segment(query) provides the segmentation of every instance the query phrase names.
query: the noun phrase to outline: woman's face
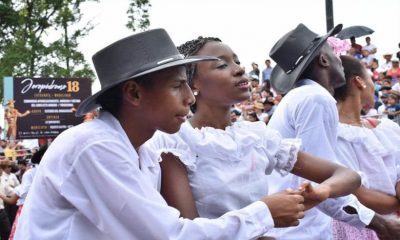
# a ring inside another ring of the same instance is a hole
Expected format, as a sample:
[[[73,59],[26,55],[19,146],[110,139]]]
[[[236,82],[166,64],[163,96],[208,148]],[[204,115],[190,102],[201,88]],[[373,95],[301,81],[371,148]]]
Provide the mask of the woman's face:
[[[364,82],[366,87],[362,89],[361,96],[361,100],[362,108],[364,111],[368,111],[370,109],[374,106],[374,93],[375,89],[374,84],[371,78],[366,69],[364,69],[363,74],[361,77]]]
[[[193,87],[199,91],[199,95],[197,97],[197,103],[205,103],[211,106],[220,107],[228,107],[234,104],[245,100],[250,97],[249,86],[249,79],[244,74],[244,68],[240,66],[239,59],[229,46],[220,42],[207,42],[197,53],[197,55],[202,55],[218,57],[221,60],[217,61],[201,62],[197,64],[197,69],[193,81]]]

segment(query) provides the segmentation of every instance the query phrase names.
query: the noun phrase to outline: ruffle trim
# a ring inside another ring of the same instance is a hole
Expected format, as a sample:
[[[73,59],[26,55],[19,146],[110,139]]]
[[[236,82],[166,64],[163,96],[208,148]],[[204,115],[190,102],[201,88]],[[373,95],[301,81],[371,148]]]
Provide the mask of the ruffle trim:
[[[381,119],[381,122],[373,131],[378,139],[380,140],[382,146],[387,150],[388,154],[397,154],[397,155],[400,160],[400,146],[399,148],[400,140],[400,126],[396,123],[391,120],[387,119]]]
[[[254,148],[268,148],[273,151],[279,146],[280,140],[280,134],[274,131],[267,130],[265,123],[238,122],[231,126],[229,126],[224,130],[208,127],[204,127],[200,129],[191,127],[190,123],[186,122],[183,125],[179,135],[186,144],[190,145],[190,149],[194,150],[201,155],[211,157],[217,157],[231,161],[239,161]]]
[[[301,139],[282,139],[280,134],[274,130],[268,130],[264,123],[260,123],[240,122],[228,127],[224,130],[207,127],[199,129],[195,129],[187,122],[185,122],[178,133],[172,135],[166,134],[158,134],[155,140],[156,144],[153,149],[156,154],[156,160],[161,161],[161,153],[171,153],[178,157],[182,163],[186,165],[190,170],[195,171],[198,154],[202,157],[217,158],[226,161],[241,161],[246,160],[245,156],[255,149],[265,153],[265,161],[270,161],[271,169],[266,169],[267,173],[272,171],[274,167],[280,169],[280,174],[284,175],[291,171],[297,159],[297,155],[301,145]]]
[[[343,139],[354,144],[360,144],[364,145],[367,150],[370,154],[382,157],[390,153],[386,147],[385,147],[374,133],[372,129],[354,126],[347,124],[339,123],[338,132],[338,137]]]
[[[157,155],[159,157],[158,160],[160,163],[162,160],[161,154],[164,153],[171,153],[177,157],[179,158],[179,159],[189,170],[194,171],[196,170],[196,159],[197,157],[195,153],[189,150],[184,150],[173,148],[165,148],[158,150]]]
[[[278,163],[278,168],[277,166],[276,171],[280,173],[283,176],[287,175],[292,170],[294,166],[297,161],[298,154],[300,150],[302,142],[301,139],[283,139],[282,142],[282,146],[278,152],[275,157],[276,157]],[[279,165],[281,163],[287,163],[283,165]]]

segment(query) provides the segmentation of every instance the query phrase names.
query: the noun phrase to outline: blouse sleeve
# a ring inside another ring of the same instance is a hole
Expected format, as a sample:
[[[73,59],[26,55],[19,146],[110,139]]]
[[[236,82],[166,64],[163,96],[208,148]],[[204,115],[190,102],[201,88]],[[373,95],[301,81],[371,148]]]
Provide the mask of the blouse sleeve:
[[[161,154],[164,153],[171,153],[180,159],[181,162],[188,168],[195,171],[196,163],[196,155],[184,141],[180,138],[178,134],[168,134],[161,132],[157,131],[153,137],[145,144],[146,152],[153,154],[152,159],[156,159],[160,162],[162,161]]]
[[[266,174],[270,174],[274,168],[278,172],[283,176],[290,172],[293,168],[297,160],[297,156],[301,146],[301,139],[285,139],[281,137],[280,133],[274,130],[270,129],[266,129],[262,140],[263,142],[263,149],[268,159],[272,164],[269,164],[270,167],[267,167],[265,171]]]

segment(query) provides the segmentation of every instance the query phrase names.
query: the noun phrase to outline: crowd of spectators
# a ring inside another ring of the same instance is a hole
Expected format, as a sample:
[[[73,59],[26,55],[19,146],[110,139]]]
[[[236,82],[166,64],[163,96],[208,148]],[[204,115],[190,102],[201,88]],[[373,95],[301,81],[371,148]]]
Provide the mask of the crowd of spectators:
[[[21,184],[24,174],[32,169],[35,165],[31,163],[31,156],[38,150],[38,146],[32,145],[29,141],[9,140],[2,139],[0,142],[0,239],[9,239],[9,237],[18,208],[16,203],[8,203],[1,198],[12,195]]]
[[[368,69],[375,86],[375,103],[369,112],[362,113],[365,117],[388,118],[400,124],[400,70],[399,66],[400,54],[400,48],[398,52],[378,54],[378,48],[372,42],[371,37],[367,36],[365,39],[365,45],[363,46],[357,43],[355,38],[351,38],[351,47],[346,53],[361,61]],[[267,124],[282,96],[275,93],[270,84],[269,80],[272,71],[271,60],[267,59],[265,62],[265,68],[260,76],[257,63],[252,63],[253,70],[247,73],[250,79],[251,83],[250,89],[252,93],[250,100],[235,105],[232,109],[232,119],[235,121],[247,120],[248,121],[263,121]],[[378,56],[382,56],[380,59]]]

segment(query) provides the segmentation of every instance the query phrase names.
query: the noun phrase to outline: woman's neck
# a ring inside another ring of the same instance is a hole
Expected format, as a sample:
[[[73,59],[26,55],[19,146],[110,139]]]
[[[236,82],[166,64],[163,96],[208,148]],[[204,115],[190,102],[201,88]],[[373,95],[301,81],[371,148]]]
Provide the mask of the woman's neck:
[[[230,111],[230,107],[218,107],[214,106],[210,107],[206,106],[199,106],[198,104],[197,108],[198,107],[196,111],[190,120],[189,120],[192,126],[196,128],[209,127],[211,127],[224,130],[226,127],[231,125]]]
[[[358,126],[362,126],[361,115],[361,111],[362,107],[361,106],[361,102],[359,98],[352,97],[348,97],[345,101],[338,101],[337,106],[339,114],[339,121],[342,123]]]

